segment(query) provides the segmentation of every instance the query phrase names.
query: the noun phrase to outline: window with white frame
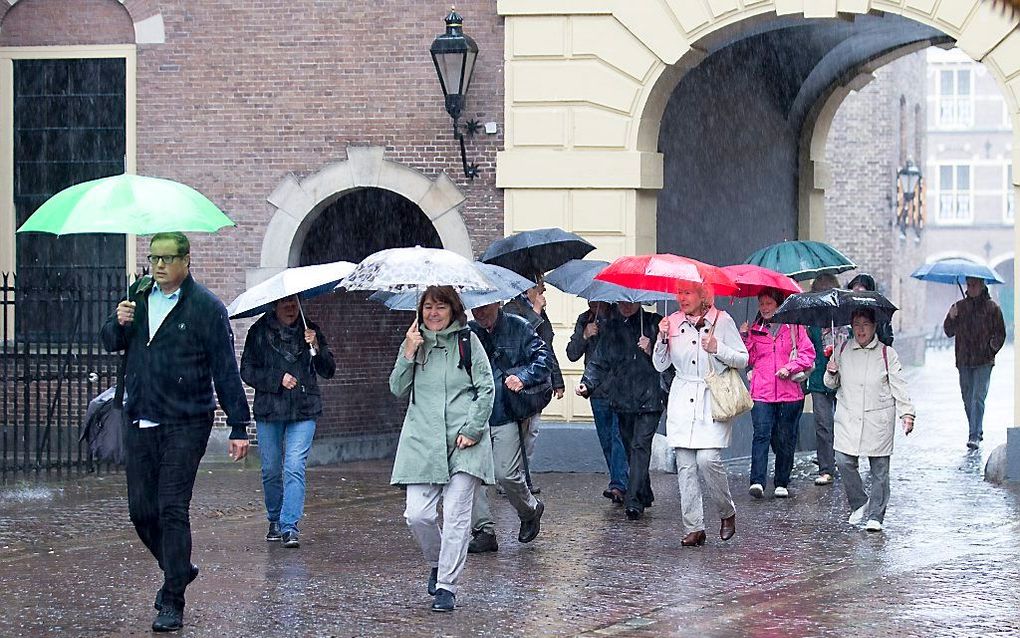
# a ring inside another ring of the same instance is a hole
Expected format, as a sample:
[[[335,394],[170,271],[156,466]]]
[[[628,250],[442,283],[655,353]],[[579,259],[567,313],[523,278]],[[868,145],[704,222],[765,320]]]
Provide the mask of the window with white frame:
[[[943,68],[938,71],[937,90],[937,126],[944,128],[960,128],[973,126],[974,114],[973,74],[970,68]]]
[[[1011,164],[1006,164],[1004,172],[1005,174],[1005,192],[1004,221],[1007,223],[1014,223],[1015,219],[1015,189],[1013,183],[1013,170]]]
[[[940,223],[953,224],[972,222],[973,214],[972,166],[968,164],[943,164],[938,167],[938,205],[937,218]]]

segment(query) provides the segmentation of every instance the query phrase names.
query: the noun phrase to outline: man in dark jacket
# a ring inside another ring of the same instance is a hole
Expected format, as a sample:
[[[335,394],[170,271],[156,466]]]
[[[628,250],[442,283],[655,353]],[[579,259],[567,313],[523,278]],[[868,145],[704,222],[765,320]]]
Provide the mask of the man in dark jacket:
[[[589,397],[597,435],[606,460],[610,477],[608,487],[603,491],[603,496],[621,504],[628,487],[628,465],[626,449],[620,436],[619,423],[616,413],[612,410],[607,397],[607,386],[603,385]],[[574,331],[566,348],[566,353],[569,360],[575,362],[584,357],[585,366],[589,363],[599,341],[600,331],[615,313],[614,305],[604,302],[589,302],[589,309],[578,316]]]
[[[663,407],[663,394],[659,381],[659,374],[652,363],[651,354],[661,316],[656,313],[646,313],[638,303],[619,302],[617,316],[607,323],[592,357],[586,366],[577,394],[586,398],[605,385],[610,405],[618,416],[621,436],[629,457],[629,482],[624,504],[627,517],[632,521],[642,517],[645,508],[651,506],[654,498],[650,483],[649,470],[652,443]]]
[[[503,309],[505,313],[522,317],[529,323],[548,348],[548,357],[554,398],[558,400],[563,398],[565,385],[560,367],[553,347],[554,331],[551,321],[545,311],[546,301],[544,296],[545,284],[540,281],[538,284],[504,305]],[[529,460],[533,457],[534,451],[540,428],[540,414],[536,414],[522,424],[525,450]],[[537,495],[541,491],[534,484],[527,465],[525,465],[525,477],[530,490]]]
[[[512,393],[518,394],[548,383],[550,373],[546,346],[527,322],[519,317],[504,313],[497,302],[473,309],[474,320],[468,324],[478,338],[486,352],[492,367],[495,389],[493,408],[489,420],[493,454],[495,479],[504,490],[510,502],[516,510],[521,521],[518,539],[521,543],[531,542],[539,533],[544,504],[535,497],[528,488],[523,474],[521,432],[518,421],[528,418],[529,414],[515,414]],[[469,545],[469,553],[496,551],[498,547],[488,501],[484,490],[477,490],[472,515],[472,533],[474,537]]]
[[[164,581],[156,596],[157,616],[151,628],[155,631],[173,631],[182,628],[186,586],[198,576],[198,567],[191,563],[190,501],[199,463],[210,436],[216,404],[213,397],[213,385],[231,428],[229,454],[236,461],[245,458],[248,448],[246,428],[251,417],[236,363],[232,330],[223,303],[190,276],[190,244],[182,233],[162,233],[152,236],[148,258],[153,276],[137,283],[101,328],[100,337],[107,351],[126,350],[125,444],[129,515],[141,540],[155,557],[164,574]]]
[[[967,446],[975,450],[983,438],[983,421],[985,402],[989,387],[990,376],[996,354],[1004,345],[1006,334],[1004,319],[1000,307],[990,297],[985,281],[978,278],[967,278],[966,297],[952,304],[944,321],[944,332],[949,337],[955,337],[955,354],[964,406],[969,425],[969,435]]]

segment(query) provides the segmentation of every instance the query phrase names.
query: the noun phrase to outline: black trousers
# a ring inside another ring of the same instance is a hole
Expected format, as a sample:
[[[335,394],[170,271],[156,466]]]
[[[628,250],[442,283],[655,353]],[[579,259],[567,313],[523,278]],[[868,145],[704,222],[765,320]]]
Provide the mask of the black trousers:
[[[211,413],[206,417],[183,423],[163,423],[156,427],[142,429],[131,423],[125,428],[126,468],[129,514],[139,537],[155,558],[164,573],[163,603],[183,610],[185,602],[184,593],[190,578],[192,545],[189,510],[199,462],[205,452],[211,430],[213,417]]]
[[[628,488],[625,498],[625,507],[643,512],[644,508],[652,505],[654,498],[650,482],[649,467],[653,439],[659,425],[660,412],[649,413],[618,413],[620,433],[626,450],[629,462],[629,473]]]

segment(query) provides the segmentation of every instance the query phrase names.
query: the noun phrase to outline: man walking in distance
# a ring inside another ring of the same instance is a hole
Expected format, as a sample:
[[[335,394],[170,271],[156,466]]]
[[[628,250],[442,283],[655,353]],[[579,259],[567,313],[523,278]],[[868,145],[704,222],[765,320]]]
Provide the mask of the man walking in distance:
[[[984,279],[967,277],[966,297],[951,306],[944,321],[944,332],[949,337],[955,337],[955,355],[964,406],[969,425],[968,448],[977,449],[983,437],[983,419],[991,372],[996,354],[1004,345],[1006,334],[1004,320],[1000,307],[991,299]]]
[[[483,346],[492,367],[495,390],[494,403],[489,422],[496,482],[505,490],[508,499],[517,512],[521,521],[518,539],[520,543],[529,543],[538,536],[544,504],[536,499],[526,484],[522,464],[522,447],[518,419],[525,415],[512,415],[508,393],[517,393],[548,382],[550,372],[548,364],[548,349],[532,328],[522,318],[504,313],[497,302],[473,309],[474,320],[468,324]],[[477,490],[472,515],[472,538],[468,550],[470,554],[497,551],[498,545],[494,530],[494,524],[485,490]]]
[[[141,540],[155,557],[165,577],[154,602],[158,613],[152,625],[153,632],[175,631],[182,628],[186,586],[197,577],[199,568],[191,563],[191,537],[189,508],[199,463],[210,436],[216,404],[213,397],[213,385],[231,428],[229,454],[236,461],[244,458],[248,450],[246,427],[251,417],[236,363],[232,331],[222,302],[190,276],[190,243],[184,234],[176,232],[155,234],[151,240],[148,258],[153,276],[138,280],[101,329],[100,337],[107,351],[126,350],[126,387],[125,423],[126,473],[130,517]]]

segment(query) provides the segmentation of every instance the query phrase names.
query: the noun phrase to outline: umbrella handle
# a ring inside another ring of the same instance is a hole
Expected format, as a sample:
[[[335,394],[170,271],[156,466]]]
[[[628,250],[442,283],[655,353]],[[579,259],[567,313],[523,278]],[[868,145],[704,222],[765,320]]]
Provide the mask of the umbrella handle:
[[[299,308],[299,313],[305,330],[308,330],[308,325],[304,314],[303,309],[299,295],[297,299]],[[317,350],[313,346],[309,345],[309,350],[312,357],[315,357],[317,354]]]

